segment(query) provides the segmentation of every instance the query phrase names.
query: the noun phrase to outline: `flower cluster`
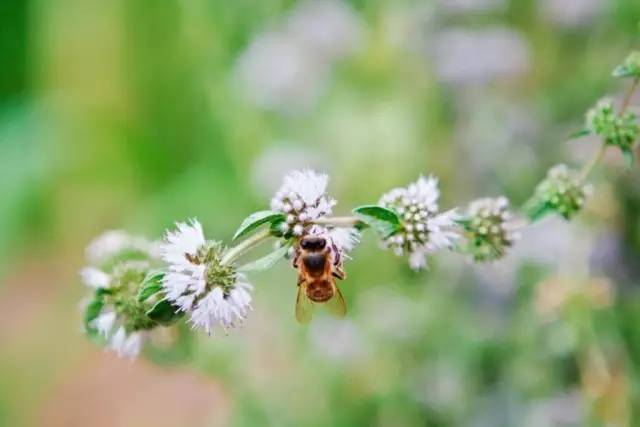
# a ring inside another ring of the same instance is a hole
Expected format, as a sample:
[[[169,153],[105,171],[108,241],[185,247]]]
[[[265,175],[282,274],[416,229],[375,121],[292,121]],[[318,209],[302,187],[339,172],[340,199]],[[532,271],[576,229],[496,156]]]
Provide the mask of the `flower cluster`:
[[[92,290],[92,295],[85,308],[85,329],[90,336],[107,343],[107,347],[122,357],[134,358],[139,354],[149,331],[158,324],[146,315],[157,301],[153,299],[141,300],[138,297],[139,288],[149,277],[152,265],[155,261],[155,252],[149,251],[155,245],[141,237],[132,236],[120,231],[112,231],[102,234],[87,247],[87,257],[91,264],[80,271],[80,275],[84,284]]]
[[[271,210],[286,214],[286,220],[280,224],[280,231],[287,236],[302,236],[313,225],[313,221],[332,213],[332,209],[337,202],[326,194],[328,179],[327,174],[319,174],[312,170],[303,170],[301,171],[293,171],[285,176],[282,185],[271,201]]]
[[[177,230],[168,232],[161,247],[161,254],[168,267],[163,279],[163,289],[167,298],[182,312],[187,313],[194,328],[200,328],[210,334],[217,324],[226,330],[242,322],[251,308],[251,286],[244,275],[237,272],[235,266],[223,263],[223,245],[219,242],[205,240],[201,224],[195,219],[188,223],[177,223]]]
[[[606,144],[619,147],[623,152],[627,152],[631,151],[634,143],[640,134],[640,128],[638,125],[636,115],[630,112],[618,113],[615,111],[612,100],[608,99],[602,99],[586,115],[586,122],[587,127],[590,132],[603,138]]]
[[[426,256],[440,249],[452,247],[459,235],[455,224],[456,214],[454,209],[440,214],[437,202],[440,195],[437,179],[431,176],[427,178],[421,176],[417,181],[404,188],[396,188],[383,195],[379,202],[380,205],[397,213],[400,219],[400,227],[392,234],[383,240],[383,245],[392,250],[398,257],[408,253],[410,266],[416,270],[426,267]]]
[[[466,232],[467,242],[467,250],[473,257],[474,261],[488,261],[500,259],[506,254],[507,249],[511,247],[519,236],[514,230],[515,226],[512,220],[512,215],[509,211],[509,200],[503,196],[496,198],[483,198],[473,201],[470,205],[465,217],[459,221],[463,226]]]
[[[534,196],[528,203],[526,209],[531,219],[534,220],[540,218],[550,212],[556,212],[566,219],[570,219],[581,210],[587,198],[591,193],[591,186],[583,183],[576,172],[570,169],[565,164],[560,164],[551,168],[548,172],[546,178],[536,188]]]

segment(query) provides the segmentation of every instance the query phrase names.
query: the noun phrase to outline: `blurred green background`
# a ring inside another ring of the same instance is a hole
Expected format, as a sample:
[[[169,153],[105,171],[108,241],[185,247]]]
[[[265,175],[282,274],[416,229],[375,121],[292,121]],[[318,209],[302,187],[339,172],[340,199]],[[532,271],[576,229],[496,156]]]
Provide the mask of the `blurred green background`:
[[[432,261],[430,271],[415,275],[404,262],[379,249],[373,235],[367,235],[346,267],[350,277],[342,286],[351,310],[345,321],[319,317],[307,328],[294,321],[295,271],[283,263],[268,273],[253,276],[255,310],[243,327],[227,336],[186,335],[175,348],[150,350],[149,360],[123,361],[92,346],[81,334],[79,304],[84,292],[77,277],[86,243],[103,230],[119,228],[156,238],[177,219],[200,218],[208,235],[228,240],[243,217],[268,205],[270,195],[286,170],[310,165],[331,173],[330,193],[339,200],[336,213],[345,213],[358,204],[375,202],[384,191],[415,179],[419,173],[434,173],[441,179],[442,207],[465,206],[473,197],[507,195],[516,206],[525,201],[548,167],[559,162],[581,165],[596,146],[590,139],[564,142],[567,134],[580,127],[583,114],[601,95],[621,96],[626,86],[609,78],[612,69],[639,41],[640,3],[635,0],[443,0],[439,1],[141,0],[1,0],[0,19],[0,425],[5,426],[536,426],[633,426],[640,422],[640,189],[637,171],[624,172],[618,154],[612,153],[594,176],[595,194],[586,211],[572,224],[551,218],[523,232],[521,243],[505,261],[477,267],[458,255],[443,254]]]

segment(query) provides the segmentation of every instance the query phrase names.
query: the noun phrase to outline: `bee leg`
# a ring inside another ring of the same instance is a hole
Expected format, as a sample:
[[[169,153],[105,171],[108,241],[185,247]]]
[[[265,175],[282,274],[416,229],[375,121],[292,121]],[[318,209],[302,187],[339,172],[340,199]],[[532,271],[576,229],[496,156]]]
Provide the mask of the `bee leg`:
[[[294,254],[293,262],[293,266],[294,268],[298,268],[299,266],[299,262],[300,252],[298,248],[296,248]]]
[[[335,267],[332,272],[333,276],[341,280],[342,280],[346,279],[347,275],[344,271],[340,266],[335,266]]]
[[[305,281],[304,280],[302,276],[298,276],[297,285],[298,286],[303,285],[301,284]]]
[[[340,252],[336,246],[335,244],[332,246],[334,258],[334,266],[338,266],[341,265],[342,261]]]

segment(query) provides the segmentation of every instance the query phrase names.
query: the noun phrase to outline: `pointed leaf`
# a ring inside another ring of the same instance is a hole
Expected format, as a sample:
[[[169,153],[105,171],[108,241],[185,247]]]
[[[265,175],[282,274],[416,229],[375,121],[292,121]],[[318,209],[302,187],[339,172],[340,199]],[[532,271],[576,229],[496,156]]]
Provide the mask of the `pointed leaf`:
[[[240,267],[238,270],[243,272],[256,271],[263,271],[269,269],[275,265],[280,259],[284,258],[292,244],[286,244],[280,248],[261,258],[257,260]]]
[[[146,300],[150,297],[158,292],[162,289],[162,280],[164,276],[164,272],[160,270],[156,270],[149,272],[141,284],[137,299],[140,303]]]
[[[583,129],[574,132],[569,135],[569,138],[572,139],[580,138],[591,134],[591,131],[587,129]]]
[[[636,73],[625,65],[619,65],[613,70],[612,75],[613,77],[617,78],[621,78],[632,77],[636,75]]]
[[[86,307],[84,319],[86,325],[88,325],[99,316],[102,309],[104,305],[102,298],[96,298]]]
[[[181,312],[168,301],[166,300],[162,300],[149,310],[146,314],[149,318],[163,325],[169,325],[173,323],[183,316],[184,312]]]
[[[284,220],[286,215],[280,212],[272,211],[260,211],[254,213],[245,219],[240,226],[234,235],[233,240],[235,240],[242,236],[246,235],[260,226],[266,223],[272,223],[275,221]]]
[[[555,210],[546,202],[540,202],[533,205],[526,209],[525,208],[527,215],[532,222],[536,222]]]
[[[355,208],[353,212],[358,218],[359,220],[375,229],[382,237],[387,237],[398,231],[401,227],[401,222],[397,213],[390,209],[375,205],[367,205]]]

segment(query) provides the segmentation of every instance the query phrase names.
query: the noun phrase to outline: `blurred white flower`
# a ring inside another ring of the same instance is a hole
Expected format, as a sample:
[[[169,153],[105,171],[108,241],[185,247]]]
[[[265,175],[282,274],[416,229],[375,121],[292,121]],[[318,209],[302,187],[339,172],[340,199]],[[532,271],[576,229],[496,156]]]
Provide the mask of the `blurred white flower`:
[[[408,253],[410,267],[418,271],[426,266],[426,256],[441,249],[450,248],[459,237],[455,221],[457,217],[455,209],[439,214],[437,201],[439,197],[438,183],[436,178],[431,176],[427,178],[421,176],[417,181],[404,188],[396,188],[383,195],[379,202],[381,206],[394,210],[400,216],[402,223],[401,231],[392,235],[383,242],[384,246],[391,249],[399,256]]]
[[[332,360],[341,362],[352,361],[362,358],[365,352],[362,334],[354,323],[348,320],[339,320],[323,317],[312,323],[309,333],[309,337],[314,347],[319,354]]]
[[[493,80],[518,76],[526,72],[530,66],[530,50],[527,42],[517,31],[507,28],[496,27],[482,30],[454,29],[448,29],[435,36],[433,44],[433,57],[438,78],[442,81],[456,85],[483,84]]]
[[[438,6],[448,13],[470,13],[489,12],[497,10],[503,10],[506,6],[506,0],[438,0]]]
[[[326,194],[326,190],[328,182],[328,175],[318,173],[309,169],[289,172],[284,178],[282,185],[271,201],[271,210],[286,213],[287,217],[282,230],[285,233],[291,232],[299,237],[310,226],[312,221],[332,213],[332,209],[337,202]]]
[[[278,110],[289,113],[307,109],[314,104],[326,83],[327,75],[327,66],[310,52],[301,41],[285,33],[271,32],[256,37],[238,60],[236,73],[239,83],[247,94],[257,106],[268,109]]]
[[[143,346],[146,336],[146,332],[135,332],[127,333],[124,327],[120,327],[112,337],[109,343],[109,347],[119,355],[119,357],[132,359],[138,356]]]
[[[328,60],[335,60],[354,52],[359,46],[362,40],[362,25],[358,17],[354,12],[345,2],[337,0],[307,0],[298,3],[291,13],[288,19],[288,28],[293,36],[303,42],[308,49]]]
[[[327,85],[331,67],[334,61],[351,53],[359,46],[362,32],[361,25],[355,13],[344,3],[333,0],[309,0],[296,5],[287,20],[276,25],[275,30],[257,35],[238,59],[235,74],[242,88],[257,106],[286,113],[292,113],[308,109],[313,106]]]
[[[131,235],[124,231],[120,230],[112,230],[103,233],[91,242],[86,249],[86,258],[92,264],[99,264],[111,257],[128,250],[137,251],[148,255],[153,258],[158,257],[158,243],[149,241],[143,237]]]
[[[108,310],[106,311],[103,310],[103,313],[98,316],[93,322],[93,325],[96,329],[102,336],[106,337],[110,335],[115,325],[117,319],[117,315],[115,311]]]
[[[162,257],[168,265],[168,270],[163,279],[163,286],[167,299],[189,315],[193,327],[204,329],[209,335],[217,324],[226,330],[242,322],[251,308],[251,286],[244,275],[237,273],[234,267],[222,264],[222,247],[220,243],[206,241],[201,224],[195,219],[187,223],[176,223],[177,230],[167,232],[161,248]]]
[[[603,10],[606,3],[601,0],[540,0],[540,7],[545,18],[560,25],[568,27],[577,27],[590,24]]]
[[[94,267],[84,267],[80,272],[81,279],[85,285],[91,288],[98,289],[105,288],[109,287],[111,280],[111,276],[108,274]]]

